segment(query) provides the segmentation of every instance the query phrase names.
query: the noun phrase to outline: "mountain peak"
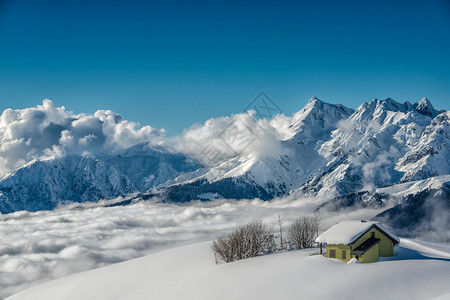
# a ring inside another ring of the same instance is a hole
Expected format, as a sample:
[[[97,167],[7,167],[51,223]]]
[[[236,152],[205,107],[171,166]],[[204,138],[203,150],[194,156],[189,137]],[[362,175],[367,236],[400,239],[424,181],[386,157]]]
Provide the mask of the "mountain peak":
[[[387,110],[395,112],[401,112],[405,113],[411,109],[411,104],[407,101],[403,102],[405,103],[400,103],[389,97],[385,99],[384,100],[375,98],[367,105],[361,105],[362,109],[366,109],[369,108],[373,110],[383,110],[381,111]]]
[[[316,96],[312,96],[308,102],[309,103],[320,102],[324,102],[322,101],[318,98]]]
[[[421,114],[432,117],[435,117],[438,113],[434,108],[430,101],[425,97],[418,102],[414,103],[414,108]]]
[[[315,96],[312,96],[304,108],[295,114],[294,113],[294,117],[299,114],[304,115],[306,111],[308,114],[312,111],[318,111],[316,110],[322,111],[337,110],[341,112],[346,114],[349,112],[350,115],[353,111],[353,109],[348,108],[340,104],[333,104],[325,102],[321,100]]]
[[[387,104],[390,106],[398,107],[402,105],[401,104],[393,99],[389,97],[383,100],[378,100],[379,102]]]
[[[322,110],[325,105],[332,105],[325,102],[324,102],[315,96],[312,96],[305,106],[300,112],[305,111],[317,110]]]
[[[342,105],[338,104],[332,104],[322,101],[313,95],[306,105],[306,106],[292,116],[290,121],[291,127],[296,132],[301,131],[305,132],[314,131],[314,133],[310,132],[310,136],[317,136],[329,131],[334,130],[338,121],[348,118],[353,112],[353,110]]]
[[[426,107],[431,109],[434,110],[434,108],[430,101],[425,97],[423,97],[418,103],[418,107],[424,108]]]

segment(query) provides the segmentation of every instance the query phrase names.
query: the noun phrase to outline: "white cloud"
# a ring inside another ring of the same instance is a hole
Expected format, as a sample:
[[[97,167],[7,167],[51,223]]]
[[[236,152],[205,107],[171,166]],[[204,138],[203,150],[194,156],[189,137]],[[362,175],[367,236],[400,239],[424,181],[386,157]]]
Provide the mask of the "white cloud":
[[[201,124],[195,124],[184,131],[182,135],[169,138],[165,136],[165,129],[156,129],[150,126],[141,126],[137,123],[125,120],[119,115],[109,110],[99,110],[93,115],[80,114],[76,115],[62,107],[56,107],[51,100],[45,99],[42,104],[35,107],[14,110],[6,108],[0,116],[0,176],[4,175],[33,160],[68,154],[81,154],[112,153],[132,146],[139,143],[148,142],[152,145],[162,145],[169,149],[191,155],[205,162],[205,147],[212,146],[223,154],[220,159],[242,154],[254,153],[261,156],[279,155],[281,150],[280,141],[290,138],[294,134],[289,123],[289,118],[283,115],[276,115],[270,120],[254,118],[255,111],[228,116],[210,119]]]
[[[291,123],[291,117],[286,116],[283,114],[278,114],[273,117],[270,121],[270,126],[274,128],[280,140],[287,140],[293,137],[296,133],[294,129],[292,128]]]
[[[186,130],[181,135],[165,141],[166,145],[184,153],[190,154],[196,157],[201,161],[207,164],[214,164],[220,162],[225,158],[253,153],[261,157],[268,156],[277,156],[282,154],[281,141],[294,135],[289,127],[288,117],[281,115],[277,115],[270,120],[264,119],[255,119],[253,110],[247,113],[236,114],[228,117],[213,118],[208,120],[202,124],[195,124]],[[208,154],[212,156],[217,153],[215,159],[209,159]]]
[[[107,110],[97,111],[94,115],[76,114],[66,110],[64,106],[56,107],[51,100],[45,99],[42,104],[35,107],[15,110],[6,108],[0,116],[0,176],[8,173],[34,159],[38,159],[70,153],[94,153],[99,151],[108,153],[123,149],[142,142],[151,142],[157,144],[165,134],[164,130],[158,130],[148,126],[141,127],[138,123],[124,120],[114,112]]]

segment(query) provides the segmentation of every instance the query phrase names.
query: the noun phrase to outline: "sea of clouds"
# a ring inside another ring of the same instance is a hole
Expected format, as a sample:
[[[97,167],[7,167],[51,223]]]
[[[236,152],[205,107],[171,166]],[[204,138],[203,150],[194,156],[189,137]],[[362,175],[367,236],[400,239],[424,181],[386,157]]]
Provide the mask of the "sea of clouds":
[[[296,218],[306,215],[312,215],[317,199],[300,199],[291,196],[266,202],[257,199],[249,200],[218,200],[210,202],[195,202],[183,205],[164,204],[154,200],[144,201],[125,206],[113,206],[106,207],[104,203],[113,203],[118,200],[104,201],[97,203],[74,204],[51,211],[28,212],[24,211],[0,216],[0,298],[39,283],[74,273],[100,267],[141,256],[163,249],[179,245],[211,240],[218,235],[229,231],[254,219],[262,219],[277,232],[277,214],[282,216],[285,227]],[[377,213],[372,210],[360,210],[346,215],[324,216],[323,229],[345,218],[370,218]]]

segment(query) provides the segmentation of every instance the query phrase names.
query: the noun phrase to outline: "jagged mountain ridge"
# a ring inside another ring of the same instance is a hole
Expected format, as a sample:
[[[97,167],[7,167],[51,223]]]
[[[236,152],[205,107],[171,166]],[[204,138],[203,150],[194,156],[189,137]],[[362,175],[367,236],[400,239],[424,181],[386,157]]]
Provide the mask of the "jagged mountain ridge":
[[[449,123],[449,112],[443,111],[438,114],[426,98],[413,105],[407,102],[400,104],[389,98],[385,100],[374,99],[371,103],[365,103],[356,109],[354,113],[332,134],[332,138],[321,146],[320,153],[329,160],[323,173],[319,173],[306,185],[302,189],[306,192],[313,191],[313,195],[323,195],[330,192],[341,195],[365,189],[390,185],[413,180],[418,180],[450,173],[450,158],[447,147],[450,138]],[[423,114],[424,109],[427,113]]]
[[[304,108],[291,117],[291,125],[295,130],[295,135],[281,143],[286,152],[277,157],[261,158],[252,155],[234,158],[212,169],[207,173],[196,178],[171,186],[164,192],[169,201],[186,201],[195,197],[195,191],[220,194],[223,198],[235,198],[237,194],[242,196],[242,189],[248,188],[248,198],[259,197],[266,200],[298,190],[300,195],[326,197],[337,196],[413,180],[418,180],[450,173],[450,156],[448,152],[448,145],[450,137],[449,126],[449,112],[435,110],[427,98],[423,98],[420,102],[413,104],[406,102],[402,104],[391,99],[381,100],[375,99],[369,103],[364,103],[355,110],[323,102],[313,97]]]
[[[162,197],[164,201],[175,202],[221,198],[249,199],[257,197],[266,200],[293,193],[300,197],[311,196],[333,198],[385,186],[442,175],[450,174],[448,146],[450,136],[449,129],[450,112],[435,110],[429,100],[425,98],[417,103],[399,103],[389,98],[384,100],[375,99],[369,103],[364,103],[355,110],[339,105],[330,104],[313,97],[306,106],[290,118],[290,128],[294,134],[281,142],[281,153],[277,156],[264,157],[257,154],[238,155],[211,167],[201,166],[186,155],[171,152],[163,148],[152,148],[145,144],[137,145],[114,155],[69,156],[43,161],[35,161],[17,170],[0,181],[0,212],[5,213],[24,209],[29,210],[52,209],[58,205],[73,201],[98,201],[137,192],[145,192]]]

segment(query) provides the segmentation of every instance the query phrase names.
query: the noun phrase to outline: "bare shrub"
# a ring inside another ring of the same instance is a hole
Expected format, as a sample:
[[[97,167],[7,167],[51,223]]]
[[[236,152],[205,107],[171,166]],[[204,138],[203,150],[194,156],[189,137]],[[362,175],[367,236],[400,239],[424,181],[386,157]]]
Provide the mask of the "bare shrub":
[[[270,244],[272,237],[269,227],[260,220],[256,220],[244,226],[239,227],[236,230],[229,234],[219,236],[210,246],[213,251],[216,259],[216,263],[225,262],[226,263],[242,259],[253,257],[261,253],[265,253]]]
[[[306,248],[310,248],[314,245],[314,241],[319,229],[320,222],[320,218],[316,217],[305,217],[296,219],[288,228],[288,236],[290,240],[294,245],[298,249]]]

